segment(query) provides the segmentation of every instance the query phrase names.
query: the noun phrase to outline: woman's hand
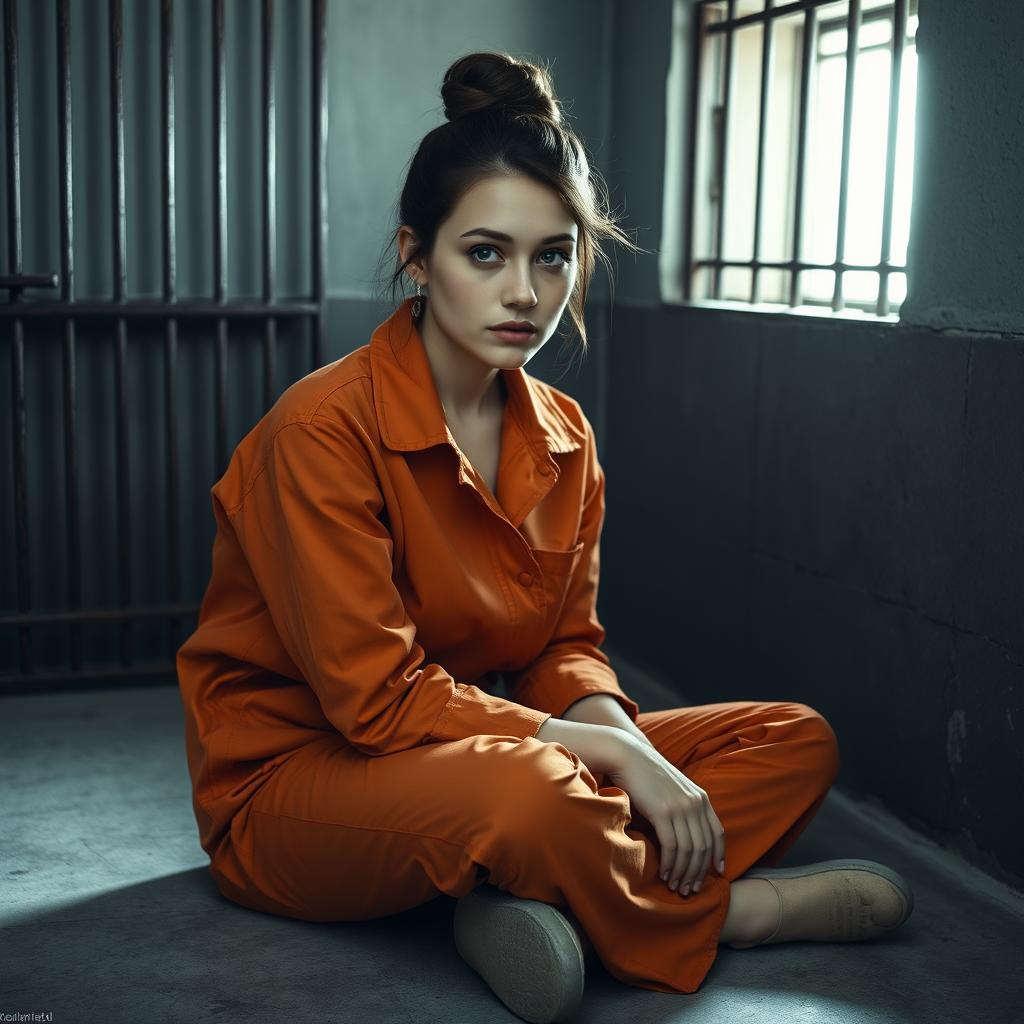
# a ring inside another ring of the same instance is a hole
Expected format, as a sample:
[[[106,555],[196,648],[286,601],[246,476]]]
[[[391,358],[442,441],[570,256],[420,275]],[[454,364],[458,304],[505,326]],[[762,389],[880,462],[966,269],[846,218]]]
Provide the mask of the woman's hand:
[[[639,811],[654,827],[661,849],[660,873],[671,889],[701,883],[712,861],[717,868],[724,860],[724,830],[704,791],[664,758],[653,746],[638,743],[625,745],[619,766],[605,774],[609,783],[624,790],[630,798],[631,809]]]

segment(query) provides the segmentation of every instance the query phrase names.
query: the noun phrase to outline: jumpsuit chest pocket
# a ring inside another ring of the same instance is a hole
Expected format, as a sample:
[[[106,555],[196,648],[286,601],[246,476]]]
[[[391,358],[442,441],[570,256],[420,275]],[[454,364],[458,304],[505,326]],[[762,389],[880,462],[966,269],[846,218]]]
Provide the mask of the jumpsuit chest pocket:
[[[584,543],[581,541],[571,549],[565,550],[556,550],[536,548],[531,548],[530,551],[545,577],[549,577],[560,580],[564,587],[575,570],[582,554]]]
[[[541,571],[543,587],[546,617],[557,618],[564,604],[570,582],[580,560],[584,545],[582,541],[569,550],[559,550],[531,548],[531,553]]]

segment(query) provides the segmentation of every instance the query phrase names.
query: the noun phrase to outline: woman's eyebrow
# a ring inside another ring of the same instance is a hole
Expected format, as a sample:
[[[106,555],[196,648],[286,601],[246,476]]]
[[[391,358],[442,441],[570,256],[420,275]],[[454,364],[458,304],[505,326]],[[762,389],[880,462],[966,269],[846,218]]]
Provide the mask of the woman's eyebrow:
[[[483,227],[478,227],[462,234],[460,237],[466,237],[472,235],[479,235],[506,242],[514,242],[513,238],[507,234]],[[576,242],[575,236],[567,233],[557,235],[550,236],[541,240],[540,244],[545,244],[562,241]]]

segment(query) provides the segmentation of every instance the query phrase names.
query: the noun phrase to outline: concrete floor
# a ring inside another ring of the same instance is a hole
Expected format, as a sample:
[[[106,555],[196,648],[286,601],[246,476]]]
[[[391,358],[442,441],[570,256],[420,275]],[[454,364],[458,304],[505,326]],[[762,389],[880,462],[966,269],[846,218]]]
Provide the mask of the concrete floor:
[[[450,930],[455,901],[445,895],[409,913],[371,922],[316,924],[255,913],[221,898],[208,874],[192,816],[178,690],[171,687],[3,698],[0,705],[0,1014],[51,1012],[53,1021],[250,1024],[288,1020],[355,1022],[475,1022],[518,1021],[455,951]],[[585,998],[577,1019],[588,1022],[836,1022],[842,1024],[1023,1020],[1024,900],[883,812],[834,788],[816,818],[785,859],[786,865],[850,855],[880,860],[904,874],[915,890],[916,911],[902,929],[887,938],[859,944],[796,943],[743,951],[722,948],[699,993],[675,996],[625,986],[596,962],[589,970]],[[671,705],[619,670],[625,686],[647,710]]]

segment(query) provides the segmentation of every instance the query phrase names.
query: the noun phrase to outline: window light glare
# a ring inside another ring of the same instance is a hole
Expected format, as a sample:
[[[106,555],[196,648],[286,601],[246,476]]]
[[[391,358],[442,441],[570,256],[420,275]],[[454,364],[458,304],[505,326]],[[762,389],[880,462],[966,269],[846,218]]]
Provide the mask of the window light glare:
[[[883,21],[878,20],[861,24],[858,34],[858,44],[860,48],[886,44],[890,43],[892,36],[892,25],[889,20]],[[820,55],[824,57],[828,56],[845,55],[848,43],[847,38],[848,34],[846,29],[837,29],[821,34],[819,49]]]

